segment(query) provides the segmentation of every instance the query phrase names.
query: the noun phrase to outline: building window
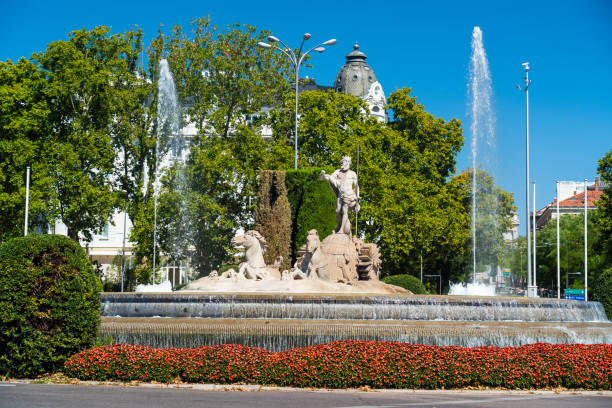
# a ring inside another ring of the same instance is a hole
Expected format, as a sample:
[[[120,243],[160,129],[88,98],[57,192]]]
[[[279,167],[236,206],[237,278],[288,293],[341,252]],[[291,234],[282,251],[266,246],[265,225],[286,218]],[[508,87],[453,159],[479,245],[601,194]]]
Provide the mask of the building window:
[[[109,223],[107,222],[103,228],[100,234],[102,240],[108,240],[109,234]]]

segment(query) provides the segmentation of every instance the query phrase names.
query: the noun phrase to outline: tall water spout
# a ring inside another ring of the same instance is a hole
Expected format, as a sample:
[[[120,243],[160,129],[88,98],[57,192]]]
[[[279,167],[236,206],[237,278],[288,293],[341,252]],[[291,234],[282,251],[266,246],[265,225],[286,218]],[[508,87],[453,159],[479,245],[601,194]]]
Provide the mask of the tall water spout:
[[[174,156],[180,156],[184,146],[184,141],[179,132],[179,109],[174,81],[166,59],[162,59],[159,64],[158,96],[157,109],[157,135],[155,153],[155,178],[153,183],[154,205],[153,268],[153,274],[155,274],[157,249],[157,213],[158,199],[160,187],[160,176],[161,168],[160,164],[164,164],[164,158],[170,150]]]
[[[477,228],[491,228],[496,221],[497,205],[497,198],[485,196],[492,193],[486,189],[479,189],[487,172],[494,177],[494,164],[496,160],[496,145],[494,129],[495,120],[492,109],[492,93],[491,78],[486,53],[483,45],[482,32],[479,27],[474,27],[472,35],[471,47],[472,51],[469,67],[469,77],[468,92],[471,122],[472,174],[472,213],[471,217],[472,243],[473,283],[476,283],[477,262],[485,261],[477,258],[484,250],[488,242],[477,242]]]

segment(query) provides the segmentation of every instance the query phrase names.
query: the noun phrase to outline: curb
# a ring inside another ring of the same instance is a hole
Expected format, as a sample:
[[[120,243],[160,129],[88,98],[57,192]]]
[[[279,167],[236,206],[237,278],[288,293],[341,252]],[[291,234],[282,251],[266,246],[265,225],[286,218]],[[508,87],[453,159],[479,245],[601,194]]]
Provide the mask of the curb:
[[[331,393],[400,393],[427,394],[431,393],[454,394],[507,395],[583,395],[612,397],[612,390],[569,390],[565,389],[557,390],[515,390],[493,389],[437,389],[433,390],[421,389],[371,389],[366,387],[354,389],[301,388],[242,384],[228,384],[224,385],[214,384],[191,384],[187,383],[175,384],[151,383],[132,383],[89,381],[80,381],[73,383],[45,383],[41,385],[101,386],[146,388],[169,389],[177,389],[224,392],[229,391],[254,392],[308,392]],[[10,380],[5,383],[24,384],[39,384],[34,380]]]

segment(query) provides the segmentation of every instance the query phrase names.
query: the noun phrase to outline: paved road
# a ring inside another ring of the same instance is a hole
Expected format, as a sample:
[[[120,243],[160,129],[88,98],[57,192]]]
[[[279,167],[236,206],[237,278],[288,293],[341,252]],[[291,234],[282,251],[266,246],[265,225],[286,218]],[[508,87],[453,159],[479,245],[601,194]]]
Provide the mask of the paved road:
[[[160,408],[221,407],[275,408],[280,407],[303,408],[384,408],[435,407],[439,408],[472,407],[514,408],[518,407],[543,408],[587,407],[592,408],[612,408],[612,394],[599,395],[595,393],[573,394],[533,393],[477,392],[462,391],[424,392],[399,391],[381,392],[332,391],[215,391],[199,389],[156,388],[148,386],[137,387],[90,385],[61,385],[10,383],[0,382],[0,407],[20,408],[59,407],[65,408],[132,407]]]

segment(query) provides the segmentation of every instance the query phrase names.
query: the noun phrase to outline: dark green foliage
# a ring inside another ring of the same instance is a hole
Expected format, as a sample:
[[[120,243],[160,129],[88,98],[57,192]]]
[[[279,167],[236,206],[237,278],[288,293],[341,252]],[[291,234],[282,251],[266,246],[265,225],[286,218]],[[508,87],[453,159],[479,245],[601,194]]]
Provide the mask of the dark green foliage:
[[[612,268],[608,268],[596,276],[593,287],[593,297],[595,301],[601,302],[604,308],[609,319],[612,319]]]
[[[260,186],[258,196],[258,204],[255,213],[255,229],[261,233],[265,238],[267,243],[267,249],[264,255],[266,264],[273,264],[278,256],[282,256],[283,260],[281,266],[281,270],[289,269],[291,264],[290,253],[291,223],[291,210],[287,196],[287,189],[285,183],[285,172],[281,170],[262,170],[260,173]]]
[[[611,150],[598,161],[598,172],[601,177],[601,183],[608,188],[604,187],[604,191],[597,203],[600,214],[600,218],[599,222],[602,233],[601,251],[605,258],[605,262],[612,265],[612,150]]]
[[[49,111],[45,95],[46,82],[43,71],[30,61],[23,58],[15,64],[10,61],[0,61],[0,243],[10,238],[23,235],[25,202],[26,167],[31,166],[31,174],[29,198],[30,224],[31,229],[39,214],[44,219],[50,215],[52,188],[49,173],[52,166],[50,156],[45,156],[44,146],[50,133],[48,119]]]
[[[559,223],[560,239],[561,283],[562,289],[565,285],[567,273],[581,272],[579,275],[569,275],[570,288],[584,289],[584,214],[569,214],[560,216]],[[537,258],[537,279],[539,287],[550,287],[554,281],[556,289],[557,269],[556,220],[551,220],[537,234],[537,240],[539,247],[536,252]],[[588,211],[587,216],[587,254],[589,281],[589,298],[591,298],[593,289],[591,284],[599,272],[609,267],[599,249],[605,236],[601,231],[600,222],[601,215],[599,211]]]
[[[428,293],[425,287],[418,278],[408,274],[402,274],[398,275],[394,275],[388,276],[382,279],[383,282],[389,284],[399,286],[408,290],[415,294],[426,294]]]
[[[322,239],[334,231],[336,224],[336,198],[328,183],[318,180],[322,168],[310,169],[287,170],[285,180],[288,192],[288,196],[291,208],[291,249],[292,265],[295,261],[300,247],[306,243],[306,237],[309,230],[316,229]],[[328,173],[330,169],[325,169]]]
[[[83,249],[74,241],[66,237],[57,235],[30,235],[7,241],[0,249],[0,374],[12,377],[30,377],[57,371],[69,356],[91,346],[96,338],[100,319],[100,308],[99,295],[101,284]]]

